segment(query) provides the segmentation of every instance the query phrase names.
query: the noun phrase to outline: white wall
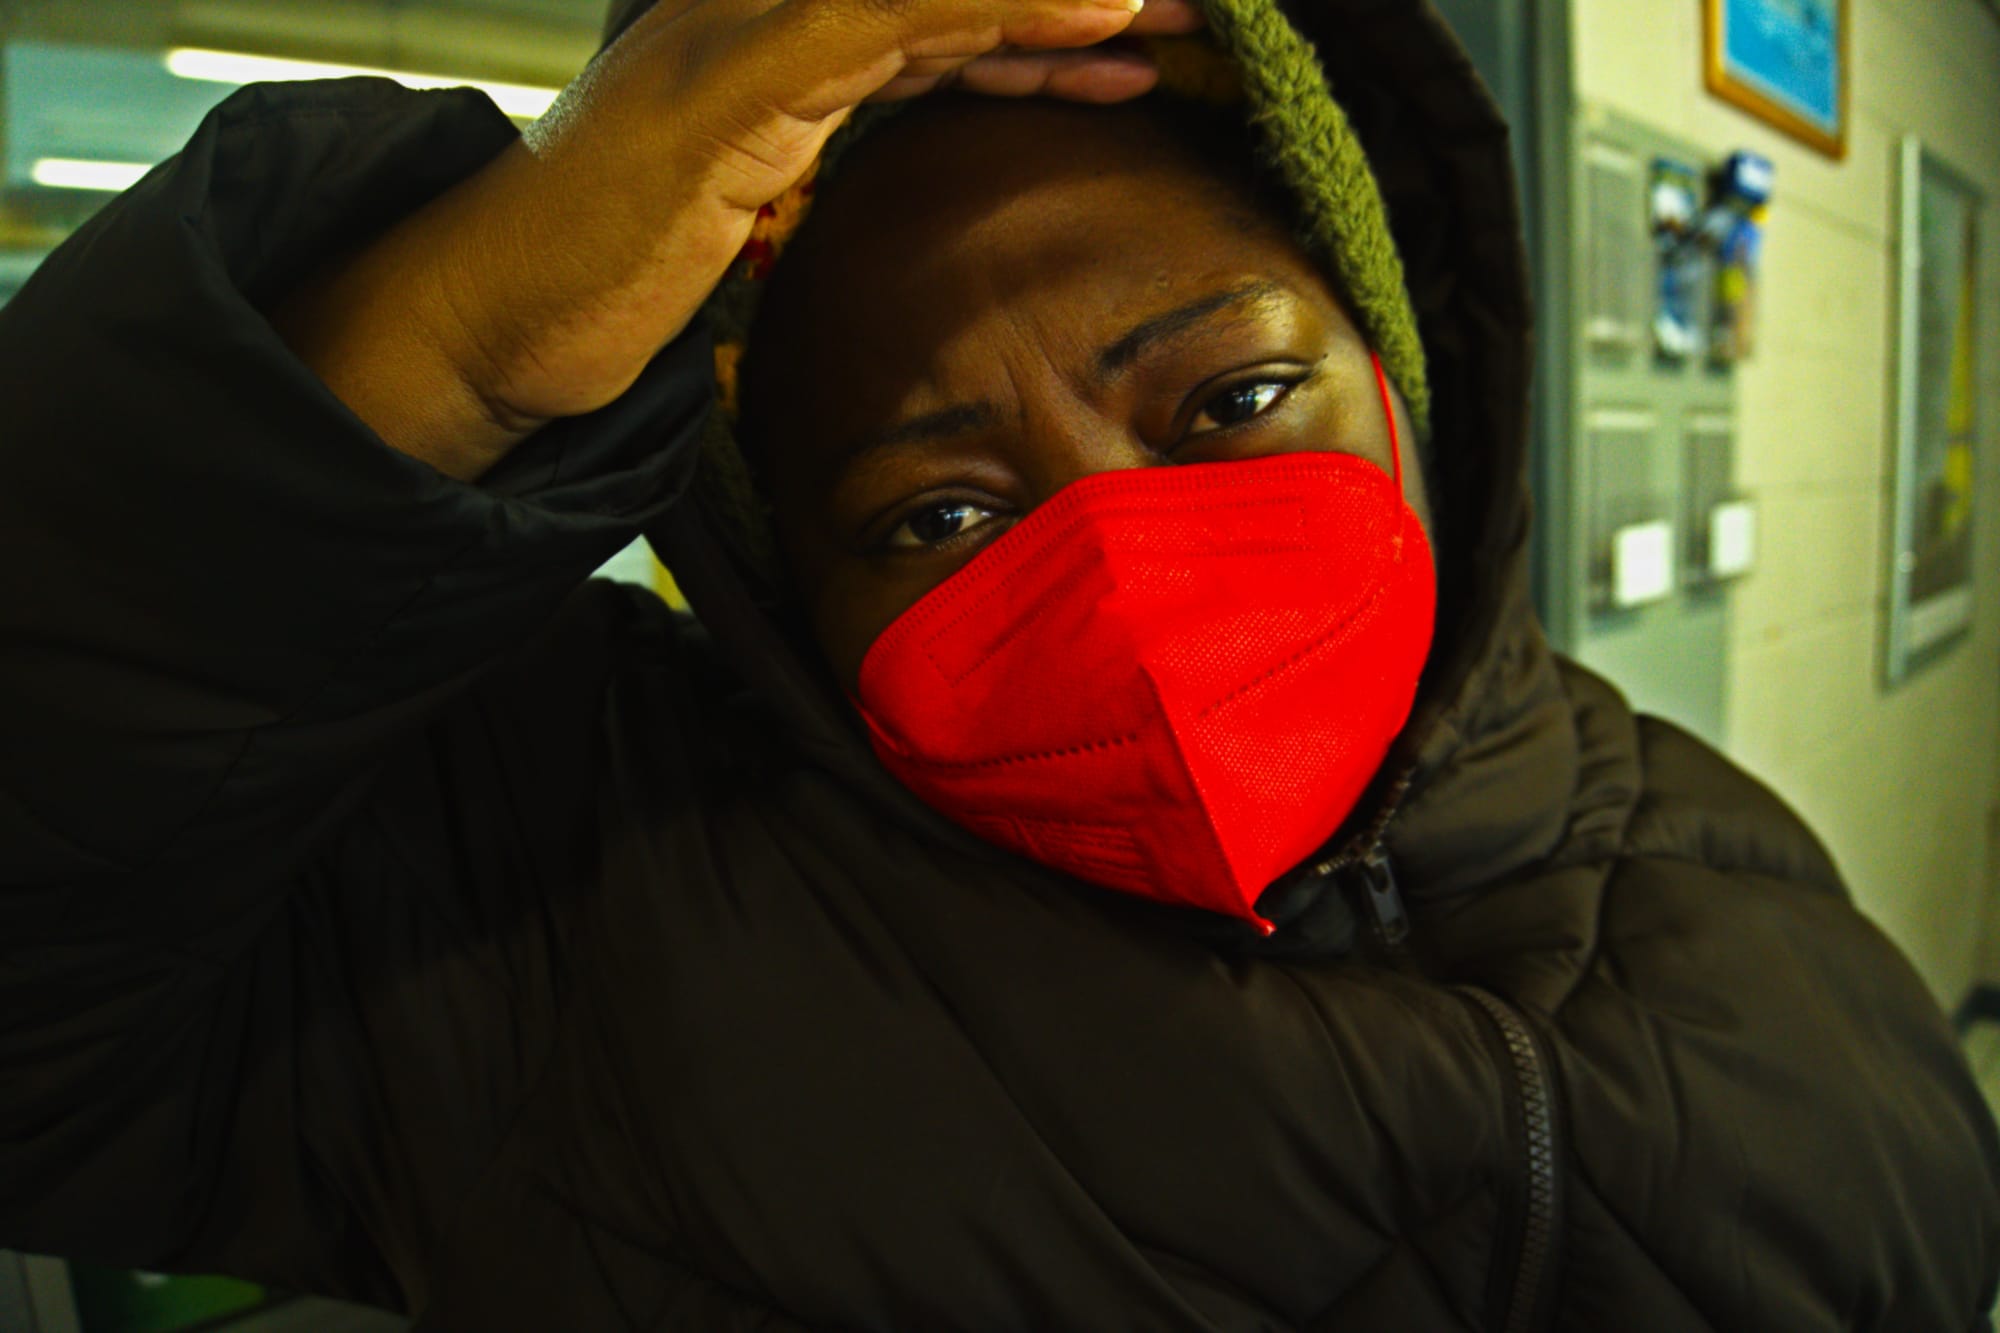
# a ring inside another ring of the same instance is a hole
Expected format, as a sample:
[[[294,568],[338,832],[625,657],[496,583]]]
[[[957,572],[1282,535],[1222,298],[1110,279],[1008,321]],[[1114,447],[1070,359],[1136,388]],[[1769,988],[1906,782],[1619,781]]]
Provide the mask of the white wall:
[[[1746,146],[1777,161],[1779,194],[1767,235],[1758,356],[1739,372],[1739,481],[1761,500],[1762,568],[1736,594],[1730,679],[1729,750],[1797,807],[1831,848],[1863,907],[1904,947],[1948,1007],[1986,970],[1980,931],[1997,888],[1992,813],[2000,803],[2000,20],[1979,0],[1851,0],[1853,91],[1848,159],[1836,164],[1706,94],[1702,83],[1701,0],[1573,0],[1577,93],[1721,153]],[[1978,526],[1979,612],[1973,640],[1892,694],[1880,688],[1893,404],[1897,142],[1914,132],[1989,194],[1982,222],[1981,439]]]

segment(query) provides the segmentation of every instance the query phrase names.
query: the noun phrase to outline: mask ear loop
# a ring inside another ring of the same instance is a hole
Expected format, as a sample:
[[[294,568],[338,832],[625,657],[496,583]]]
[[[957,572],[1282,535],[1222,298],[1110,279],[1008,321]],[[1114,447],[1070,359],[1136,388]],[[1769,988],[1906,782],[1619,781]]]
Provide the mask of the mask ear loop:
[[[1403,492],[1403,478],[1400,451],[1400,432],[1387,378],[1378,353],[1371,350],[1371,358],[1391,437],[1394,481],[1399,495]]]

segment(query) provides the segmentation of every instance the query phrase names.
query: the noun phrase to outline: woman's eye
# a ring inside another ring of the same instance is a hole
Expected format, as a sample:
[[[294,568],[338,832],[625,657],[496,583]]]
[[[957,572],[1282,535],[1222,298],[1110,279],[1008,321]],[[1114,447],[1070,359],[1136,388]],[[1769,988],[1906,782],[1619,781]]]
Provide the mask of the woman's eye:
[[[1254,381],[1232,387],[1209,399],[1190,424],[1189,434],[1199,434],[1236,425],[1253,418],[1269,409],[1294,385],[1287,381]]]
[[[951,501],[930,506],[911,515],[889,535],[885,545],[899,549],[916,549],[941,545],[983,525],[996,517],[993,512],[975,504],[962,501]]]

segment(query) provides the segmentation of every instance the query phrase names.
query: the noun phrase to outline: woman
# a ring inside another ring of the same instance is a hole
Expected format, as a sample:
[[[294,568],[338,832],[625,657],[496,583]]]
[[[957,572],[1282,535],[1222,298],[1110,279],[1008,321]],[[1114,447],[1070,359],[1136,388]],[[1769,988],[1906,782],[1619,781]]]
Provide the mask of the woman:
[[[1216,4],[1209,31],[1241,90],[1194,58],[1212,106],[1147,95],[1161,75],[1113,36],[1186,36],[1200,21],[1179,4],[706,2],[641,13],[522,143],[480,98],[351,83],[243,92],[169,165],[84,229],[0,317],[0,529],[10,533],[0,1027],[0,1244],[172,1271],[224,1271],[413,1311],[421,1328],[1966,1329],[1982,1325],[2000,1263],[1994,1128],[1935,1004],[1783,804],[1723,760],[1547,650],[1525,597],[1526,306],[1503,130],[1437,20],[1420,7],[1340,0],[1301,16],[1326,73],[1268,5]],[[683,583],[699,621],[585,575],[643,529]],[[947,83],[977,94],[1048,92],[1075,105],[932,99],[828,144],[853,107]]]

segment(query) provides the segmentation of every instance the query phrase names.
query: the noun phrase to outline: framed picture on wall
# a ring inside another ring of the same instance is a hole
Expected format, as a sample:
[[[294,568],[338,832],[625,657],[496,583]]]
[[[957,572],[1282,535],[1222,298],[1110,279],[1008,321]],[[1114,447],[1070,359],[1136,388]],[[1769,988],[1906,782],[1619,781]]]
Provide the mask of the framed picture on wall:
[[[1983,196],[1970,182],[1909,136],[1901,146],[1900,263],[1896,443],[1886,680],[1892,686],[1963,637],[1971,627],[1974,607],[1973,540],[1976,409],[1978,382],[1978,222]]]
[[[1704,0],[1706,85],[1710,92],[1837,160],[1845,157],[1848,129],[1849,73],[1849,0]]]

